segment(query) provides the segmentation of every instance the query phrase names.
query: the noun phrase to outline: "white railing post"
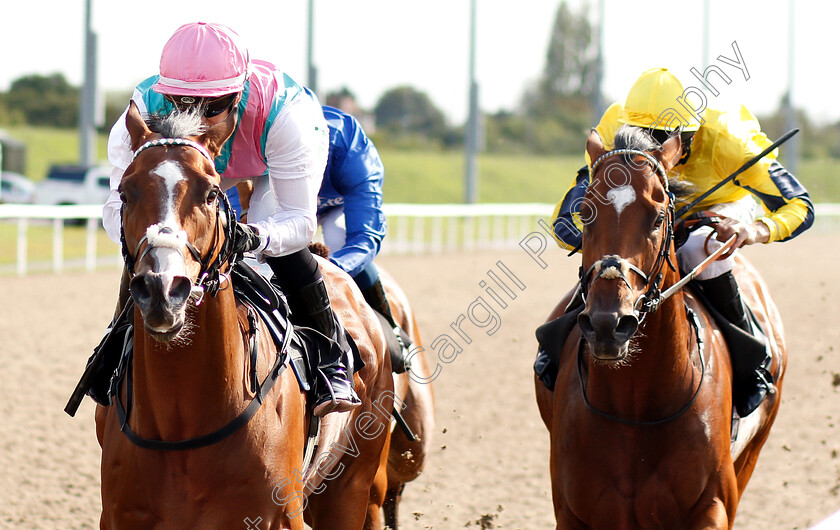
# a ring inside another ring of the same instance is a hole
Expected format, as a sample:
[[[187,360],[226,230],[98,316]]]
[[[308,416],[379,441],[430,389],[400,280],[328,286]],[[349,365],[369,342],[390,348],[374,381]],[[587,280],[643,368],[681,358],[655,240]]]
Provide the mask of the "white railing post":
[[[63,236],[64,220],[56,217],[53,221],[53,271],[60,274],[63,270]]]
[[[86,242],[85,269],[88,271],[93,271],[96,267],[96,246],[98,222],[97,219],[89,218],[86,225]]]
[[[17,250],[16,273],[24,276],[32,267],[28,254],[29,220],[38,220],[52,224],[52,260],[46,264],[55,272],[59,273],[64,271],[66,267],[64,256],[64,220],[69,219],[87,219],[88,226],[86,239],[85,266],[88,270],[94,270],[96,261],[96,231],[101,218],[102,205],[64,205],[60,206],[23,204],[0,204],[0,221],[13,221],[17,223]]]
[[[26,234],[28,226],[28,219],[24,218],[18,219],[17,250],[17,273],[21,276],[25,275],[27,271],[27,239]]]

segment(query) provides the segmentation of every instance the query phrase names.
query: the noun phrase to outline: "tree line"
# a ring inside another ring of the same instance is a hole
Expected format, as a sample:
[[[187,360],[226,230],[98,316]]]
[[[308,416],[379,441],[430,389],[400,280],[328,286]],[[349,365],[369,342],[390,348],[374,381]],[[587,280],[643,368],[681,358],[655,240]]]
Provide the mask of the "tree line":
[[[599,65],[595,32],[588,19],[585,6],[576,13],[563,1],[557,11],[541,77],[527,87],[514,108],[481,115],[482,150],[495,153],[564,154],[580,154],[588,130],[598,120],[602,105],[599,98]],[[455,149],[463,146],[465,126],[449,124],[442,112],[426,94],[410,86],[398,86],[384,92],[371,112],[375,126],[374,139],[381,147],[421,149]],[[78,125],[80,88],[70,85],[62,74],[42,75],[33,74],[16,79],[6,93],[0,92],[0,125],[25,125],[72,128]],[[818,126],[800,111],[798,123],[802,131],[800,143],[802,157],[840,157],[840,123]],[[123,111],[131,93],[106,96],[102,133],[106,132]],[[768,136],[775,138],[783,133],[784,122],[781,103],[779,112],[758,118]],[[344,88],[327,96],[321,101],[328,101],[331,95],[353,96]]]

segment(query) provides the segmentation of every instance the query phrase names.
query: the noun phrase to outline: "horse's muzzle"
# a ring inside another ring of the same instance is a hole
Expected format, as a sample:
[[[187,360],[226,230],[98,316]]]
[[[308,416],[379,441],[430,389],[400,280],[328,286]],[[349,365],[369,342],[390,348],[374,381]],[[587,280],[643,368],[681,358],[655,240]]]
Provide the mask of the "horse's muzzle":
[[[145,272],[137,275],[130,281],[129,290],[135,303],[142,313],[146,329],[156,340],[167,341],[177,335],[184,323],[185,307],[191,293],[192,284],[188,277],[166,273]]]
[[[628,343],[639,327],[639,319],[633,314],[621,314],[613,312],[592,312],[584,311],[578,317],[578,324],[585,340],[589,343],[592,354],[599,360],[616,361],[624,359],[628,350]]]

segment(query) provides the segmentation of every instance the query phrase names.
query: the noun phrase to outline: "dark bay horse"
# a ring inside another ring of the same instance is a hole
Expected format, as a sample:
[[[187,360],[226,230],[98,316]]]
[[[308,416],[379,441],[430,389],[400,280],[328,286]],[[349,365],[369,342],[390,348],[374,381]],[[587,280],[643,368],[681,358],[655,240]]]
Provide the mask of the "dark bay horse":
[[[314,528],[335,529],[381,528],[380,511],[388,489],[387,472],[394,384],[379,322],[347,275],[325,260],[319,260],[335,311],[358,345],[365,367],[355,375],[356,390],[364,403],[352,412],[328,414],[321,422],[319,443],[312,465],[304,466],[304,444],[310,423],[306,399],[292,369],[284,369],[267,329],[249,317],[249,312],[233,295],[227,249],[231,223],[223,213],[219,176],[212,161],[235,128],[235,116],[203,132],[175,113],[153,132],[132,103],[126,118],[135,157],[122,179],[124,250],[132,272],[131,293],[135,304],[133,359],[117,392],[127,412],[121,415],[115,406],[96,407],[97,436],[102,449],[102,528],[304,528],[304,520]],[[254,405],[256,410],[245,424],[235,423]],[[265,393],[263,386],[276,379]]]
[[[742,292],[771,341],[772,371],[779,387],[756,411],[740,421],[738,436],[732,439],[731,363],[727,347],[708,312],[683,288],[664,300],[659,295],[680,280],[672,237],[673,205],[667,175],[682,153],[678,134],[656,149],[632,142],[607,153],[595,131],[587,140],[587,151],[595,167],[580,212],[584,223],[581,285],[586,303],[561,352],[559,371],[553,392],[536,379],[537,401],[542,418],[550,433],[550,468],[557,529],[702,528],[731,528],[737,507],[777,413],[786,359],[780,316],[757,271],[739,254],[735,270]],[[552,312],[549,321],[563,315],[573,295],[569,292]]]

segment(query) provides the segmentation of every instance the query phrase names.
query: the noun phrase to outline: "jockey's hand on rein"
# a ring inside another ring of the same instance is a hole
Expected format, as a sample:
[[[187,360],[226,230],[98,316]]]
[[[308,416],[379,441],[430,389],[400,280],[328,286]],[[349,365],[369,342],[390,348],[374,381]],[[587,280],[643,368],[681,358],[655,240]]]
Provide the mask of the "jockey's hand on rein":
[[[233,251],[238,254],[243,254],[243,253],[255,250],[260,247],[261,241],[256,229],[244,223],[238,222],[234,225],[233,236]]]
[[[751,223],[746,223],[730,218],[723,218],[720,222],[715,225],[716,239],[722,242],[726,241],[733,235],[737,235],[737,239],[732,249],[757,243],[764,243],[769,240],[770,234],[768,227],[762,222],[758,221]]]

